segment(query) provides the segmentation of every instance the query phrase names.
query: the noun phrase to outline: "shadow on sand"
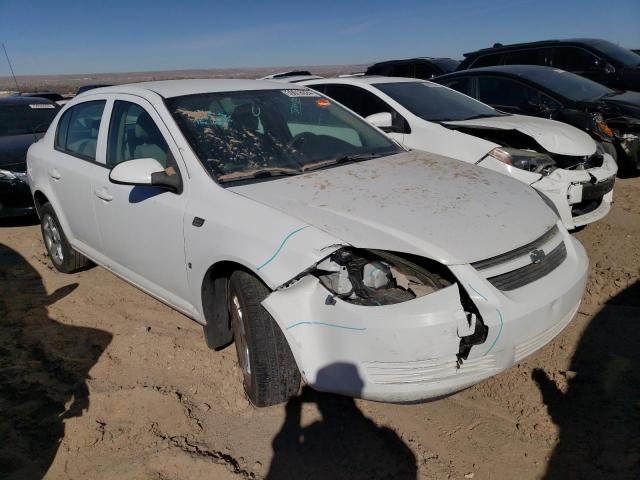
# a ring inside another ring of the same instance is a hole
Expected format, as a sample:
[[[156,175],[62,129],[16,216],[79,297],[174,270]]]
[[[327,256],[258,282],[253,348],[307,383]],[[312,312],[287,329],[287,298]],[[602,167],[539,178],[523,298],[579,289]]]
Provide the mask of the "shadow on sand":
[[[567,392],[563,393],[543,370],[534,370],[533,377],[538,384],[551,417],[560,430],[560,439],[550,459],[545,478],[552,480],[565,479],[640,479],[640,282],[636,282],[611,300],[595,315],[581,338],[572,360],[570,370],[576,375],[569,383]]]
[[[416,458],[409,448],[393,430],[378,426],[361,412],[352,398],[318,392],[304,386],[303,393],[286,404],[286,418],[282,428],[273,441],[274,454],[267,480],[293,479],[357,479],[368,480],[381,479],[414,480],[417,476]],[[354,365],[336,364],[327,367],[319,372],[318,380],[321,384],[321,376],[345,375],[347,371],[362,384]],[[301,411],[303,403],[316,403],[322,418],[307,426],[301,426]]]
[[[48,295],[38,272],[21,256],[10,248],[0,242],[0,479],[33,479],[42,478],[51,465],[65,432],[63,420],[82,415],[89,404],[87,381],[89,371],[111,341],[111,334],[97,329],[65,325],[48,317],[47,307],[74,291],[78,284],[65,286]]]

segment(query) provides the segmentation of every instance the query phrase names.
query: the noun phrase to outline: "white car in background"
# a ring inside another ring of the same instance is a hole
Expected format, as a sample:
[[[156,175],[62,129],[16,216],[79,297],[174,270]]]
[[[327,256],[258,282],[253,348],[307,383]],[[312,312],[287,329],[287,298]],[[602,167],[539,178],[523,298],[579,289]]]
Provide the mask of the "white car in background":
[[[317,389],[388,402],[419,401],[452,393],[494,375],[545,345],[573,319],[585,289],[588,261],[584,249],[534,190],[504,175],[457,160],[418,151],[408,152],[361,118],[308,88],[275,82],[242,80],[180,80],[117,86],[92,90],[72,99],[56,117],[43,139],[31,146],[28,155],[28,175],[48,254],[58,271],[69,272],[89,266],[89,258],[203,325],[208,346],[220,349],[234,340],[248,398],[258,407],[284,401],[298,392],[301,379]]]
[[[452,89],[424,80],[369,76],[363,77],[307,80],[300,83],[325,94],[362,116],[408,148],[417,149],[451,157],[488,168],[513,177],[530,185],[550,199],[567,229],[573,229],[603,218],[611,208],[617,164],[588,134],[570,125],[549,119],[502,113],[489,106]]]

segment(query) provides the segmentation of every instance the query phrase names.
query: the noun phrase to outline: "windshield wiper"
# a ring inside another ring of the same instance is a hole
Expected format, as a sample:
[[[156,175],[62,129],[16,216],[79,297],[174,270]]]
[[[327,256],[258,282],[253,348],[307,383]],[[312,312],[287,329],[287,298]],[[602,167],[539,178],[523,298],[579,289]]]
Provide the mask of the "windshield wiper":
[[[219,176],[218,181],[222,183],[240,181],[250,179],[269,178],[271,177],[297,175],[303,172],[302,170],[290,168],[278,167],[270,167],[249,171],[235,172]]]
[[[501,116],[505,115],[500,113],[501,112],[495,112],[497,113],[487,114],[480,114],[474,115],[470,117],[465,118],[461,121],[473,120],[474,119],[488,118],[500,116]]]
[[[303,166],[302,169],[303,172],[311,171],[335,165],[340,164],[355,162],[381,157],[387,154],[375,153],[364,153],[362,154],[356,154],[346,155],[313,163]]]

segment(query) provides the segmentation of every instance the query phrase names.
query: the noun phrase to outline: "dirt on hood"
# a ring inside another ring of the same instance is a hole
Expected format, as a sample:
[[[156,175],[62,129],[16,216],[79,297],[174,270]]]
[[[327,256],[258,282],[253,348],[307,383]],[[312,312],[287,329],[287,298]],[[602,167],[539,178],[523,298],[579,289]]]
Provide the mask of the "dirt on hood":
[[[576,318],[558,338],[523,362],[490,380],[445,399],[419,405],[387,405],[307,391],[287,404],[256,410],[245,400],[233,345],[217,353],[206,349],[200,326],[98,267],[68,276],[56,272],[45,255],[38,226],[4,222],[0,231],[0,479],[229,479],[233,478],[280,479],[422,479],[555,478],[640,479],[640,338],[637,331],[640,309],[640,178],[617,180],[614,208],[606,219],[575,234],[590,252],[591,268],[586,294]]]

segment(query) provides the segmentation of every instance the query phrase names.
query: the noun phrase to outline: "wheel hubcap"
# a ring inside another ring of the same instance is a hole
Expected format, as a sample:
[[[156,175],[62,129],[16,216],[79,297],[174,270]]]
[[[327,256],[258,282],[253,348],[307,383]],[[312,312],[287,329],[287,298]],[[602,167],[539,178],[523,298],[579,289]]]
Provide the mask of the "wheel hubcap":
[[[64,258],[60,231],[54,219],[49,214],[45,214],[43,218],[43,234],[47,250],[50,256],[55,263],[59,265],[63,262]]]
[[[234,337],[239,365],[243,374],[245,386],[250,386],[251,382],[251,366],[249,354],[249,350],[247,342],[243,319],[243,313],[238,296],[236,295],[232,295],[230,308],[231,312]]]

